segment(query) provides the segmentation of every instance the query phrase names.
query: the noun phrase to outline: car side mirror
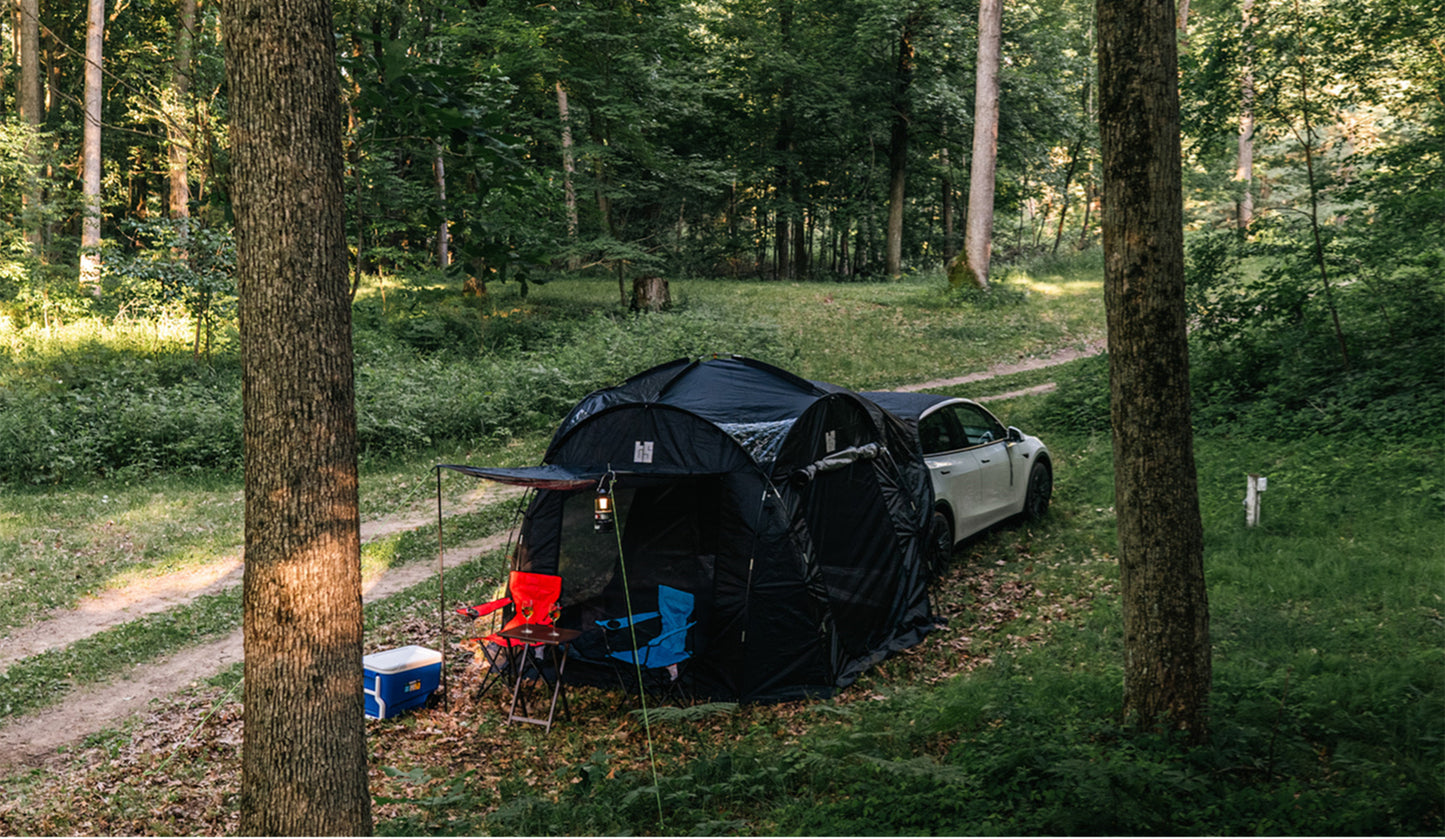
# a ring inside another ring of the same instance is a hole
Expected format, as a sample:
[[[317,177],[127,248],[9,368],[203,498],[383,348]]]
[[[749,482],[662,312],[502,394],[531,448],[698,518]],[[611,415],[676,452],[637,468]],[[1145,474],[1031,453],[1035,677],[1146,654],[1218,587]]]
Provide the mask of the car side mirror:
[[[1010,426],[1007,430],[1007,441],[1011,443],[1018,443],[1023,441],[1023,433],[1016,427]]]

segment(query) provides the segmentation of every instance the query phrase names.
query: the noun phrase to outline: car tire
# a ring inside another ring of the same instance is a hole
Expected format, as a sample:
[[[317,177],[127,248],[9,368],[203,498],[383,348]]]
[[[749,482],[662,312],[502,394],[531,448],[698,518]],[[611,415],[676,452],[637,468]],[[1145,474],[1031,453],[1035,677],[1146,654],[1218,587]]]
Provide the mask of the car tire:
[[[1047,513],[1051,499],[1053,484],[1051,467],[1044,461],[1034,462],[1030,472],[1023,511],[1025,519],[1030,522],[1036,522],[1042,519]]]
[[[927,567],[932,576],[939,577],[946,571],[950,563],[954,546],[952,525],[947,514],[940,510],[935,510],[931,518],[927,543]]]

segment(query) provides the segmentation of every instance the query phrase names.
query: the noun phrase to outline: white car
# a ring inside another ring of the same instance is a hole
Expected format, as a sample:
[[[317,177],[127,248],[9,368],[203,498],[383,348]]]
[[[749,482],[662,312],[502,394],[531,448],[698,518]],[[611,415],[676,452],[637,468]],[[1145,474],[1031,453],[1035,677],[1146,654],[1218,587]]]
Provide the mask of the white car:
[[[875,392],[863,394],[916,430],[921,450],[931,475],[935,501],[930,547],[934,563],[946,562],[956,543],[1018,514],[1032,521],[1045,516],[1051,499],[1053,481],[1051,457],[1041,440],[1012,427],[1006,428],[988,409],[968,399],[921,393]]]

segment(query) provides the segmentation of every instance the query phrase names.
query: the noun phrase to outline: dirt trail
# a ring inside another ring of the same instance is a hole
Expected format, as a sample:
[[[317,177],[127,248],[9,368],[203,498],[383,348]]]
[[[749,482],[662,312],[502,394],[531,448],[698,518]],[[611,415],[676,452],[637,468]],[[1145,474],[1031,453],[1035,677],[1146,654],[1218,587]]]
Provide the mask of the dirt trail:
[[[243,659],[243,633],[239,629],[224,637],[187,648],[163,659],[136,666],[119,679],[70,692],[62,702],[16,720],[0,729],[0,771],[19,765],[43,765],[60,756],[60,749],[91,734],[109,728],[148,707],[152,700],[169,696],[219,673]],[[411,562],[363,583],[364,604],[392,595],[436,575],[436,565],[429,562]],[[442,558],[449,567],[505,545],[509,535],[505,533],[449,549]]]
[[[242,571],[242,551],[236,549],[204,566],[151,577],[128,585],[83,598],[73,609],[55,608],[34,623],[16,629],[0,640],[0,675],[11,663],[54,649],[60,649],[98,633],[151,614],[183,606],[202,596],[218,593],[241,583]],[[365,542],[435,523],[435,513],[419,513],[386,517],[361,523],[361,539]],[[512,489],[488,484],[467,495],[461,505],[451,510],[451,514],[467,513],[481,504],[515,493]]]
[[[139,665],[118,680],[81,689],[68,694],[60,704],[0,725],[0,771],[23,765],[44,765],[59,758],[61,749],[89,735],[113,727],[150,704],[216,674],[243,658],[242,632],[238,630],[223,638],[182,650],[164,659]],[[96,633],[146,615],[183,605],[199,597],[240,583],[241,563],[239,551],[205,568],[165,575],[85,600],[74,609],[54,611],[39,622],[0,639],[0,675],[8,664],[50,649],[61,648]],[[926,391],[1054,366],[1104,351],[1102,340],[1042,357],[1000,364],[981,372],[897,388],[906,391]],[[389,596],[433,575],[436,567],[428,562],[406,564],[366,583],[365,603]],[[364,541],[430,524],[435,518],[424,513],[379,519],[361,524]],[[505,544],[506,533],[449,550],[443,560],[450,565]],[[508,490],[486,484],[464,502],[467,510]],[[1053,383],[977,399],[987,401],[1052,390]]]
[[[919,384],[899,386],[896,390],[908,392],[927,391],[1055,366],[1102,353],[1105,348],[1105,340],[1100,339],[1088,342],[1083,348],[1072,347],[1063,349],[1043,358],[1025,358],[1018,361],[994,365],[983,371],[962,376],[928,381]],[[1029,392],[1039,392],[1032,389],[1011,394],[1002,394],[991,398],[998,399]]]

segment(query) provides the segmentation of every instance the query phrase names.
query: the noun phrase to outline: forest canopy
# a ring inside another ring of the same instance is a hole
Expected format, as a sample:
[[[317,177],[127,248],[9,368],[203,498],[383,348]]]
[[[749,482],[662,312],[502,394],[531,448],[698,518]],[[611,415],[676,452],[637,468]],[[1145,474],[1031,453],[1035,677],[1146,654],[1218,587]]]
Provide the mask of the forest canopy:
[[[768,278],[869,278],[883,272],[890,167],[904,167],[903,271],[930,270],[954,254],[960,235],[972,135],[977,8],[970,0],[725,2],[393,3],[339,0],[334,17],[345,107],[349,231],[358,282],[369,272],[446,268],[457,283],[542,278],[558,270]],[[1328,3],[1317,0],[1198,0],[1180,5],[1188,222],[1194,231],[1248,227],[1255,241],[1294,236],[1305,214],[1317,219],[1341,283],[1353,278],[1352,260],[1385,280],[1402,251],[1426,251],[1422,234],[1442,230],[1442,21],[1413,0]],[[132,0],[105,8],[100,144],[104,298],[132,310],[180,305],[205,318],[226,294],[206,267],[150,264],[181,252],[205,261],[223,244],[178,251],[176,238],[196,229],[226,233],[230,219],[228,109],[216,5],[189,0]],[[5,16],[0,138],[0,306],[19,323],[87,303],[74,292],[81,241],[86,9],[74,0],[18,1],[16,14]],[[1096,239],[1097,142],[1093,6],[1074,0],[1005,3],[1001,60],[995,250],[1004,258],[1090,246]],[[891,130],[901,116],[906,121],[906,157],[890,158]],[[1349,257],[1334,243],[1350,238]]]
[[[442,297],[486,310],[489,285],[593,277],[626,300],[636,278],[856,281],[935,273],[961,249],[971,161],[979,10],[975,0],[587,1],[540,5],[503,0],[455,5],[338,0],[334,19],[343,105],[347,232],[354,297],[397,275],[413,278]],[[1445,299],[1445,20],[1418,0],[1184,0],[1178,7],[1187,268],[1198,424],[1284,434],[1342,429],[1351,415],[1399,429],[1419,428],[1445,413],[1439,382]],[[0,333],[43,329],[84,318],[183,321],[199,358],[235,333],[229,109],[217,5],[196,0],[124,0],[99,9],[70,0],[20,0],[0,27]],[[1100,232],[1095,10],[1084,1],[1010,2],[1002,8],[993,265],[1097,249]],[[421,352],[457,349],[433,321],[406,325]],[[101,79],[87,97],[87,35],[104,54]],[[98,240],[87,242],[87,218],[98,219]]]

